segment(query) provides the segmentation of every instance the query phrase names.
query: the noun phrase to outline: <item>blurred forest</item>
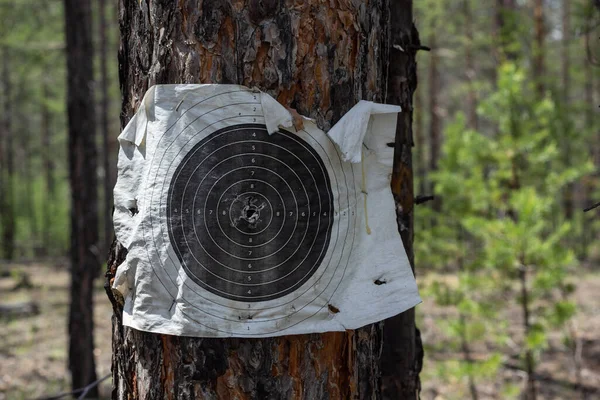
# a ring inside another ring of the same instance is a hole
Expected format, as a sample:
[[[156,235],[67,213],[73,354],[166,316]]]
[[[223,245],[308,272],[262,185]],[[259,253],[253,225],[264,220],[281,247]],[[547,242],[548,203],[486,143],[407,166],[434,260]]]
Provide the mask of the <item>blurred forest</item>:
[[[600,312],[597,305],[600,288],[600,208],[582,212],[600,200],[600,8],[597,0],[422,0],[413,2],[421,43],[431,49],[418,53],[418,80],[413,121],[415,193],[436,198],[417,207],[415,214],[416,275],[424,302],[416,308],[425,350],[422,378],[423,399],[518,398],[527,392],[530,398],[600,398]],[[68,296],[68,258],[70,243],[70,208],[66,98],[66,49],[63,1],[54,0],[0,0],[0,304],[0,398],[30,398],[67,390],[66,319]],[[116,2],[96,0],[92,4],[97,125],[98,169],[99,260],[103,265],[112,238],[110,193],[116,177],[117,136],[120,130],[117,48],[118,34]],[[110,370],[110,306],[97,282],[95,353],[100,377]],[[6,304],[30,304],[34,309],[16,314]]]

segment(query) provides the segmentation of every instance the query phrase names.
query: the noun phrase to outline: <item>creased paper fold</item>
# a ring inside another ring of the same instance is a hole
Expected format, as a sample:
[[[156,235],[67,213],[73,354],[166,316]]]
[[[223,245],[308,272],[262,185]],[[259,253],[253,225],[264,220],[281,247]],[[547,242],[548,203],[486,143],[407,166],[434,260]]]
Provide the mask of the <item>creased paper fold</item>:
[[[383,114],[396,114],[401,111],[401,106],[382,104],[361,100],[340,119],[331,129],[328,133],[329,137],[339,146],[344,161],[355,163],[361,162],[361,153],[364,140],[370,129],[370,123]],[[395,125],[393,126],[387,126],[386,129],[395,131]],[[377,132],[377,134],[389,135],[389,132]]]

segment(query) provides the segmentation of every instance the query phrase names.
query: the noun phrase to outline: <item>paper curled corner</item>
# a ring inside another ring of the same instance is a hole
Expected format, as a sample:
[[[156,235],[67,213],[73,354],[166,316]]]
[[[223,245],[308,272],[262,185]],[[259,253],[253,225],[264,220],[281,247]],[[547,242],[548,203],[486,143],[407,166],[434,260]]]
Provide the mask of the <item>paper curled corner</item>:
[[[287,128],[292,127],[293,123],[293,119],[291,113],[282,105],[272,97],[266,93],[260,92],[261,105],[267,130],[270,135],[278,131],[280,125],[281,126]]]
[[[401,111],[401,106],[376,103],[369,101],[361,100],[351,109],[329,130],[328,135],[338,146],[342,154],[343,160],[353,163],[359,163],[362,159],[362,145],[366,135],[369,130],[369,123],[372,116],[379,114],[397,113]],[[395,126],[389,128],[396,130]]]
[[[147,90],[142,100],[136,113],[127,125],[123,131],[118,137],[119,142],[123,145],[127,142],[139,147],[143,143],[146,136],[148,121],[154,120],[154,102],[155,86],[153,86]]]

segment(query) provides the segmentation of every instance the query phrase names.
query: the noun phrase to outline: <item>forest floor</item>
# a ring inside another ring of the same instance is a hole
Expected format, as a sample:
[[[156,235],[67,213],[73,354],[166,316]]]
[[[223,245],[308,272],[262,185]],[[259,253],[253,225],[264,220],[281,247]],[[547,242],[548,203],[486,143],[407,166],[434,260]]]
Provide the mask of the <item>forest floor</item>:
[[[573,298],[577,307],[577,313],[569,325],[561,329],[547,329],[548,347],[543,351],[536,367],[538,399],[600,399],[600,272],[582,271],[575,282],[576,288]],[[459,318],[456,308],[440,307],[430,298],[425,295],[417,310],[417,324],[420,329],[425,350],[424,365],[421,375],[423,400],[448,400],[473,398],[466,375],[459,367],[457,360],[466,360],[458,338],[449,339],[446,321],[455,321]],[[526,378],[519,355],[523,338],[522,313],[515,301],[509,301],[498,317],[497,323],[506,325],[506,336],[502,344],[498,344],[499,340],[491,336],[482,343],[470,344],[470,355],[472,359],[480,362],[490,358],[492,353],[500,354],[500,369],[486,376],[485,371],[475,371],[475,385],[478,399],[503,399],[518,398],[525,388]],[[581,385],[577,387],[573,347],[567,344],[575,331],[579,350]],[[453,279],[450,273],[444,276],[431,274],[423,278],[420,287],[434,279]]]
[[[69,391],[69,381],[67,348],[68,287],[69,283],[68,268],[64,263],[44,264],[28,264],[0,268],[0,272],[11,270],[10,276],[0,276],[0,306],[34,301],[39,308],[39,314],[26,316],[0,317],[0,400],[31,399],[50,396]],[[425,347],[424,368],[421,375],[423,400],[465,399],[470,397],[466,379],[447,374],[455,361],[462,358],[462,352],[446,338],[440,324],[456,311],[438,307],[425,296],[424,303],[418,306],[418,321]],[[600,301],[600,273],[588,273],[579,280],[575,296],[579,309],[575,322],[582,347],[582,371],[583,385],[589,399],[600,398]],[[564,331],[550,333],[550,345],[542,357],[538,372],[540,399],[582,399],[581,391],[576,390],[572,355],[568,347],[563,344]],[[99,379],[110,373],[111,344],[111,307],[104,292],[102,279],[97,279],[95,294],[95,349],[97,372]],[[503,399],[509,397],[507,389],[519,390],[524,381],[517,359],[506,357],[500,370],[494,377],[481,378],[477,383],[478,399]],[[490,352],[499,349],[474,345],[472,357],[484,360]],[[505,318],[516,327],[520,319],[519,309],[506,311]],[[110,397],[110,378],[99,386],[104,399]],[[23,280],[23,274],[29,276],[32,287],[15,290],[15,286]],[[519,328],[513,328],[514,338],[520,337]],[[518,339],[508,341],[514,346]]]

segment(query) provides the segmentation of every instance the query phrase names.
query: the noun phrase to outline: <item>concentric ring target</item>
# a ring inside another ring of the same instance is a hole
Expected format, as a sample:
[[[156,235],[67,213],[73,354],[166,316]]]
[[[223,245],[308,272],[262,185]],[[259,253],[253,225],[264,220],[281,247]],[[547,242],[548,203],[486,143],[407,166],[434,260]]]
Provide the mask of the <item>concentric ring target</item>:
[[[214,294],[231,300],[255,302],[277,299],[297,289],[317,271],[327,252],[334,220],[334,199],[327,169],[314,149],[299,136],[282,130],[272,135],[268,134],[264,125],[246,124],[230,126],[214,132],[201,140],[186,154],[176,168],[169,188],[166,211],[169,240],[187,275],[197,284]]]

